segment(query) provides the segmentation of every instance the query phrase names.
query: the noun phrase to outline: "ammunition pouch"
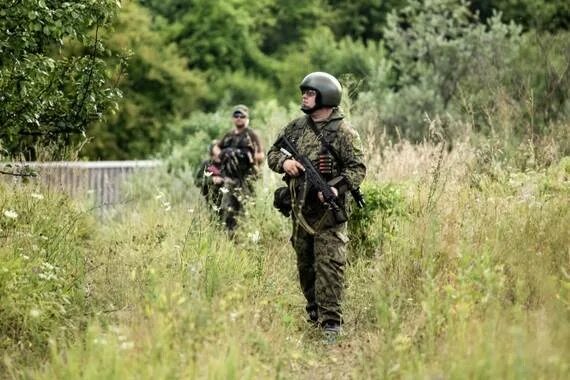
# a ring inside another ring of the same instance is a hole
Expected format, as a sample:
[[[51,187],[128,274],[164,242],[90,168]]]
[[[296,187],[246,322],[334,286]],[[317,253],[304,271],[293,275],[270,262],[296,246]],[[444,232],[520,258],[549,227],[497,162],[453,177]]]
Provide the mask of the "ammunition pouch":
[[[292,209],[292,200],[289,188],[286,186],[280,187],[276,189],[274,193],[274,197],[273,206],[282,214],[287,217],[289,217],[291,213]]]

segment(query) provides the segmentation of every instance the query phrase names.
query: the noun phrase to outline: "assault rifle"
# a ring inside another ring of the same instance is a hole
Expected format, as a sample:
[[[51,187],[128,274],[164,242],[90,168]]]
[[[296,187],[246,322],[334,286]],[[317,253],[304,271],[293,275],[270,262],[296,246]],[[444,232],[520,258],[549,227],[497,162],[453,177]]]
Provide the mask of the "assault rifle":
[[[276,143],[275,146],[280,148],[281,152],[301,163],[305,170],[306,181],[318,191],[322,193],[325,202],[330,208],[337,223],[343,223],[347,221],[347,216],[344,210],[338,205],[338,196],[331,190],[331,186],[324,180],[309,158],[306,156],[300,155],[294,145],[285,137],[281,137]]]

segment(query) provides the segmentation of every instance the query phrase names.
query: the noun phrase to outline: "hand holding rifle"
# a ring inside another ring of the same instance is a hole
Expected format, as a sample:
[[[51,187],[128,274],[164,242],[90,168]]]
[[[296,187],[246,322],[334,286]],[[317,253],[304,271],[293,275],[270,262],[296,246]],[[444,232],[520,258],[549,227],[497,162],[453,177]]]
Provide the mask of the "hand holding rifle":
[[[288,175],[297,176],[304,172],[306,176],[308,183],[318,191],[318,196],[321,201],[329,206],[332,211],[336,221],[340,223],[344,222],[348,219],[345,213],[338,204],[338,193],[337,189],[330,186],[321,176],[319,172],[307,157],[299,154],[296,149],[287,138],[283,137],[276,144],[285,155],[289,158],[284,161],[283,166],[284,170]]]

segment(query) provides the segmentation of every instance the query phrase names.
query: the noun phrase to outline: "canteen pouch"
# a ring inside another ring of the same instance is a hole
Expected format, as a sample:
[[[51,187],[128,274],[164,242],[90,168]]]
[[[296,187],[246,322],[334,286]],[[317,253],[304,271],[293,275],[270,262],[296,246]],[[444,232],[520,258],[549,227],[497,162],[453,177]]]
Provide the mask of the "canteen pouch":
[[[292,209],[292,204],[291,195],[288,186],[284,186],[276,189],[274,193],[274,197],[273,206],[281,213],[288,218],[290,216]]]

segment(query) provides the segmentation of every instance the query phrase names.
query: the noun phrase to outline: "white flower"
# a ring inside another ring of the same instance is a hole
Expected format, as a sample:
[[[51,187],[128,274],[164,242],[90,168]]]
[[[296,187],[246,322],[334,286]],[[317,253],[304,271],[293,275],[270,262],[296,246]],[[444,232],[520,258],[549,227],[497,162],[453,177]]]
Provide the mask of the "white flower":
[[[32,193],[31,196],[33,198],[40,200],[44,199],[44,196],[42,194],[38,193]]]
[[[122,342],[119,346],[119,349],[122,350],[129,350],[133,348],[134,347],[134,343],[129,341],[124,341],[126,342]]]
[[[92,340],[95,345],[105,345],[107,344],[107,340],[104,338],[96,338]]]
[[[18,213],[16,211],[12,210],[4,210],[3,215],[8,218],[12,219],[16,219],[18,217]]]
[[[164,206],[165,211],[169,211],[171,210],[171,206],[170,202],[166,201],[162,203],[163,208]]]
[[[30,310],[30,313],[29,313],[32,318],[36,318],[40,316],[41,312],[37,309],[34,308]]]
[[[259,242],[260,238],[260,233],[257,229],[256,231],[252,233],[248,233],[248,236],[253,243],[256,244]]]
[[[229,192],[229,189],[225,188],[227,187],[222,187],[220,190],[221,192],[225,194]]]
[[[159,200],[160,199],[164,197],[164,193],[161,191],[159,191],[157,195],[156,194],[155,199]]]

